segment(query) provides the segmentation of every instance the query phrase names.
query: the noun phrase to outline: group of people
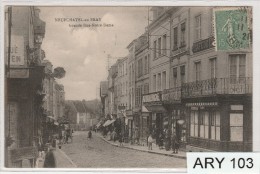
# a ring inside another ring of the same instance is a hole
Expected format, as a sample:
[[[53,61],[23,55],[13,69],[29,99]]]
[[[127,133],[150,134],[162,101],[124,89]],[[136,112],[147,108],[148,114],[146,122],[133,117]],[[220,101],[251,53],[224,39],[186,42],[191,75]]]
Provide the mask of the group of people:
[[[63,144],[69,143],[68,142],[69,138],[70,139],[72,143],[73,139],[72,138],[73,129],[67,128],[64,129],[61,129],[59,133],[59,142]]]
[[[165,139],[168,139],[168,141],[170,141],[171,148],[173,151],[173,153],[178,153],[179,145],[179,143],[178,138],[177,138],[175,133],[173,133],[171,137],[169,137],[165,138],[163,134],[161,133],[160,132],[157,143],[159,147],[159,149],[163,149],[164,144],[165,142],[166,144]],[[148,150],[152,150],[152,144],[155,143],[156,143],[156,138],[151,134],[150,133],[147,140],[148,142]]]

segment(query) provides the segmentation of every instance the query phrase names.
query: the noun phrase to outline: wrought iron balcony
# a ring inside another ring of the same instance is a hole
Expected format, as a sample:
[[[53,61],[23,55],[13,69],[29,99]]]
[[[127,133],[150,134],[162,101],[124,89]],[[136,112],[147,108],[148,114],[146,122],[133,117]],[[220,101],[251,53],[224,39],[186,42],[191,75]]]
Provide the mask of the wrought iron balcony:
[[[244,78],[217,78],[199,81],[197,81],[189,83],[184,83],[182,86],[181,92],[182,98],[190,98],[197,97],[214,95],[221,94],[231,94],[229,95],[236,94],[252,94],[252,78],[250,77],[246,77]]]

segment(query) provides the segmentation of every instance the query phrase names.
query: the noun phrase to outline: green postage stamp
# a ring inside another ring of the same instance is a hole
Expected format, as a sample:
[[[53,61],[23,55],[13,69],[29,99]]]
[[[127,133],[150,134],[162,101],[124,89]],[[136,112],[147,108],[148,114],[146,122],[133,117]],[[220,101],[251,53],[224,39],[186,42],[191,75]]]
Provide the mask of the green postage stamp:
[[[237,8],[215,9],[214,12],[214,18],[215,34],[216,50],[228,50],[241,49],[248,48],[250,43],[252,40],[251,32],[252,30],[250,28],[252,20],[251,15],[251,7],[246,7],[242,8]]]

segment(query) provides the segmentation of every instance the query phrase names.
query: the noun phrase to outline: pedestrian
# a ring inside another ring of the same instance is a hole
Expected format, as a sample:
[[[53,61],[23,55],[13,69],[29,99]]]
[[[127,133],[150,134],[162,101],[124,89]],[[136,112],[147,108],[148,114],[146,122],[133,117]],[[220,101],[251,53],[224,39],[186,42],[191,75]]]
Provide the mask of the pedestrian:
[[[173,153],[178,153],[179,146],[179,142],[178,141],[175,133],[173,133],[172,140],[172,147]]]
[[[160,133],[158,143],[159,149],[162,149],[163,148],[163,144],[164,138],[162,133]]]
[[[91,139],[92,137],[92,133],[90,129],[88,133],[88,138]]]
[[[152,150],[152,144],[154,140],[153,139],[152,134],[150,134],[148,138],[148,150]]]
[[[119,140],[120,146],[123,146],[123,140],[124,142],[123,137],[122,133],[119,133]]]
[[[140,138],[138,128],[136,126],[135,133],[135,137],[137,146],[138,145],[140,144]]]
[[[49,149],[45,157],[44,163],[43,167],[46,168],[55,168],[56,167],[56,163],[54,155],[52,150],[50,149]]]

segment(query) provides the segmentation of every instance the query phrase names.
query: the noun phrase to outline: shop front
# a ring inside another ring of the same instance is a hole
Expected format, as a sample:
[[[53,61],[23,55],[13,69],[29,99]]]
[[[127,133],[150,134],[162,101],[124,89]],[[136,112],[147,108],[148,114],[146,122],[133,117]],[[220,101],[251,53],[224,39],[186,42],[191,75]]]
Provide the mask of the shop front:
[[[168,136],[166,137],[170,137],[174,134],[175,134],[179,143],[181,148],[185,149],[186,143],[186,113],[185,108],[181,102],[181,88],[179,87],[174,87],[176,88],[166,89],[162,92],[162,101],[167,111],[168,116],[164,123],[166,129],[164,133]],[[168,150],[169,147],[164,147]],[[167,142],[166,145],[167,146]]]
[[[252,151],[252,89],[251,78],[240,78],[239,80],[228,78],[224,78],[220,79],[216,78],[202,81],[187,83],[182,86],[182,101],[185,105],[187,112],[187,150],[192,151],[221,151],[225,152],[242,151]]]
[[[167,116],[168,118],[167,111],[163,105],[162,100],[162,96],[161,92],[153,92],[155,93],[151,93],[143,95],[143,106],[149,111],[151,115],[151,119],[148,121],[150,125],[149,131],[148,134],[152,134],[152,135],[156,140],[156,144],[160,143],[159,142],[159,136],[164,134],[165,127],[164,124],[164,120]]]
[[[128,141],[131,142],[133,141],[134,128],[133,115],[133,111],[131,110],[126,110],[126,119],[127,117],[126,122],[126,127],[128,130]]]

